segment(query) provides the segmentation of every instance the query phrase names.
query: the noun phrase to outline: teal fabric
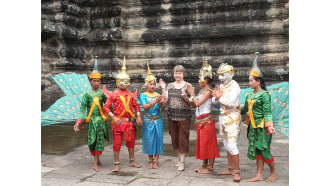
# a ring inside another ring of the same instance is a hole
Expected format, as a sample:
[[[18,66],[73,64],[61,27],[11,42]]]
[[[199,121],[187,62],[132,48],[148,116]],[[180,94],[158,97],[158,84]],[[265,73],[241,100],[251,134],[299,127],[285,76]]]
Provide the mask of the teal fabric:
[[[267,86],[267,90],[271,96],[271,109],[273,122],[276,129],[278,131],[282,133],[287,136],[289,136],[289,82],[280,82],[282,83],[272,84],[274,85]],[[248,88],[244,89],[241,89],[239,100],[241,107],[244,106],[246,97],[248,93],[252,91],[254,89]]]
[[[41,112],[41,126],[76,121],[78,117],[80,109],[80,102],[81,104],[83,94],[88,90],[92,88],[88,78],[87,74],[66,73],[62,73],[54,76],[49,75],[49,78],[55,82],[59,86],[66,96],[59,99],[44,112]],[[141,111],[143,111],[143,108],[140,103],[138,96],[135,98],[140,106]],[[86,119],[88,113],[86,113],[84,119]]]
[[[143,152],[144,154],[153,155],[157,153],[158,154],[163,154],[163,137],[164,133],[163,120],[161,116],[158,120],[154,120],[152,124],[150,119],[145,116],[143,116],[142,136],[143,146]],[[161,110],[159,103],[156,103],[155,105],[147,110],[145,110],[145,115],[152,116],[156,116],[160,115],[160,108]],[[145,94],[142,93],[140,96],[141,105],[150,103],[156,100],[156,97],[150,97]]]
[[[92,89],[87,75],[85,74],[79,74],[73,73],[67,74],[61,73],[54,77],[49,74],[49,78],[55,82],[61,89],[66,95],[58,100],[50,107],[44,112],[41,112],[41,126],[53,124],[68,122],[77,120],[80,109],[80,104],[83,95],[87,90]]]

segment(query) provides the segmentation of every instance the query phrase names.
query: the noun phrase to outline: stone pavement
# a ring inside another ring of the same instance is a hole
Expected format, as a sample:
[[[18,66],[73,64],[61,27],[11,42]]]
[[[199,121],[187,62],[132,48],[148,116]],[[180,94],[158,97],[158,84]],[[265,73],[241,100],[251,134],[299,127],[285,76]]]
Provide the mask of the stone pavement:
[[[192,152],[196,151],[193,142],[196,138],[196,130],[190,130],[190,141],[193,143],[190,146],[190,156],[186,158],[185,171],[178,171],[176,166],[177,158],[174,154],[171,145],[171,139],[167,131],[164,134],[164,155],[161,155],[159,161],[159,169],[147,169],[147,155],[142,153],[142,139],[136,140],[135,155],[136,162],[142,165],[142,168],[138,168],[128,167],[128,152],[124,142],[120,154],[120,173],[114,173],[110,171],[114,168],[114,164],[112,145],[107,145],[100,159],[102,163],[101,172],[96,172],[92,170],[93,158],[89,153],[87,145],[85,145],[75,148],[70,152],[65,155],[55,155],[41,154],[41,183],[43,186],[52,185],[77,185],[81,186],[86,185],[128,185],[132,186],[137,185],[199,185],[215,185],[234,186],[238,185],[243,186],[248,185],[252,186],[271,185],[282,186],[289,185],[289,138],[281,133],[273,136],[271,151],[274,157],[277,175],[276,182],[270,183],[264,181],[256,182],[247,182],[247,179],[254,177],[256,173],[256,161],[249,160],[246,155],[247,151],[246,125],[242,125],[239,141],[241,176],[241,181],[238,183],[232,181],[232,176],[228,175],[217,175],[216,173],[227,169],[227,163],[226,154],[219,134],[217,134],[220,151],[220,158],[216,158],[214,168],[214,174],[198,174],[193,171],[202,165],[202,160],[196,160]],[[270,172],[266,163],[264,166],[264,180],[266,180]]]

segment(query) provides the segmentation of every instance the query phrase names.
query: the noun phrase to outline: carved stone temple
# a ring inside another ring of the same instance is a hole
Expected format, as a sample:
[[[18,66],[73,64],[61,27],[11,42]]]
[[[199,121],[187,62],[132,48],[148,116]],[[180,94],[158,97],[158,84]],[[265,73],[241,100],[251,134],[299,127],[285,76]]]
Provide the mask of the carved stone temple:
[[[120,71],[124,55],[126,59],[127,74],[130,74],[132,86],[130,90],[141,89],[144,82],[144,75],[147,71],[146,61],[148,57],[151,71],[158,79],[162,78],[167,82],[174,81],[172,70],[175,65],[181,64],[188,70],[185,80],[197,86],[198,74],[202,64],[202,59],[204,55],[212,67],[215,77],[215,84],[219,83],[216,74],[216,70],[223,61],[235,67],[235,78],[243,89],[248,87],[248,74],[255,56],[253,52],[258,51],[262,54],[258,60],[259,67],[263,73],[267,85],[289,80],[289,0],[212,0],[208,1],[198,0],[41,0],[42,11],[41,18],[41,95],[42,111],[45,110],[64,94],[58,86],[48,78],[49,74],[55,75],[60,73],[71,72],[88,74],[92,71],[94,63],[94,56],[98,56],[99,70],[103,75],[102,84],[106,85],[108,90],[115,90],[115,75]]]

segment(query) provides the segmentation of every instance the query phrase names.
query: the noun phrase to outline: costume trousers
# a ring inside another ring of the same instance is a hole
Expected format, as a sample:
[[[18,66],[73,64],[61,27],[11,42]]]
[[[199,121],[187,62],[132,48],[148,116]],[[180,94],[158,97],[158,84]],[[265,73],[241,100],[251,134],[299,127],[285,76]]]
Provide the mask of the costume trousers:
[[[135,140],[136,134],[133,121],[131,122],[121,121],[123,122],[119,125],[115,124],[117,123],[112,122],[112,126],[113,138],[114,139],[113,144],[113,151],[119,152],[121,148],[122,142],[123,140],[126,141],[126,147],[129,148],[134,148],[135,146]]]

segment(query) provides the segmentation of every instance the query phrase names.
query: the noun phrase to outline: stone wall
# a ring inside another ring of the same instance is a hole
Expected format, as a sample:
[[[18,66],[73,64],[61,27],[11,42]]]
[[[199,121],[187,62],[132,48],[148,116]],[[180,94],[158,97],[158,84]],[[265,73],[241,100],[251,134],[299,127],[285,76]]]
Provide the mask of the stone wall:
[[[185,80],[197,86],[198,73],[202,63],[202,56],[207,57],[209,62],[212,66],[215,75],[216,70],[223,61],[235,66],[235,74],[234,79],[238,81],[242,88],[246,88],[248,81],[247,77],[254,58],[253,52],[258,51],[262,54],[259,58],[258,62],[268,85],[282,81],[289,81],[289,36],[288,31],[289,5],[288,0],[233,0],[211,1],[189,0],[123,0],[119,1],[95,0],[58,0],[48,1],[42,0],[42,25],[41,33],[42,39],[41,66],[42,110],[46,110],[52,103],[65,94],[53,83],[47,79],[48,74],[55,75],[62,72],[91,73],[94,62],[93,56],[99,56],[99,69],[103,76],[102,82],[111,90],[115,89],[115,76],[120,70],[123,56],[126,56],[127,70],[132,80],[132,90],[142,88],[144,74],[146,73],[146,58],[148,58],[151,70],[158,79],[162,78],[167,82],[174,81],[172,70],[175,65],[181,64],[188,70]]]

